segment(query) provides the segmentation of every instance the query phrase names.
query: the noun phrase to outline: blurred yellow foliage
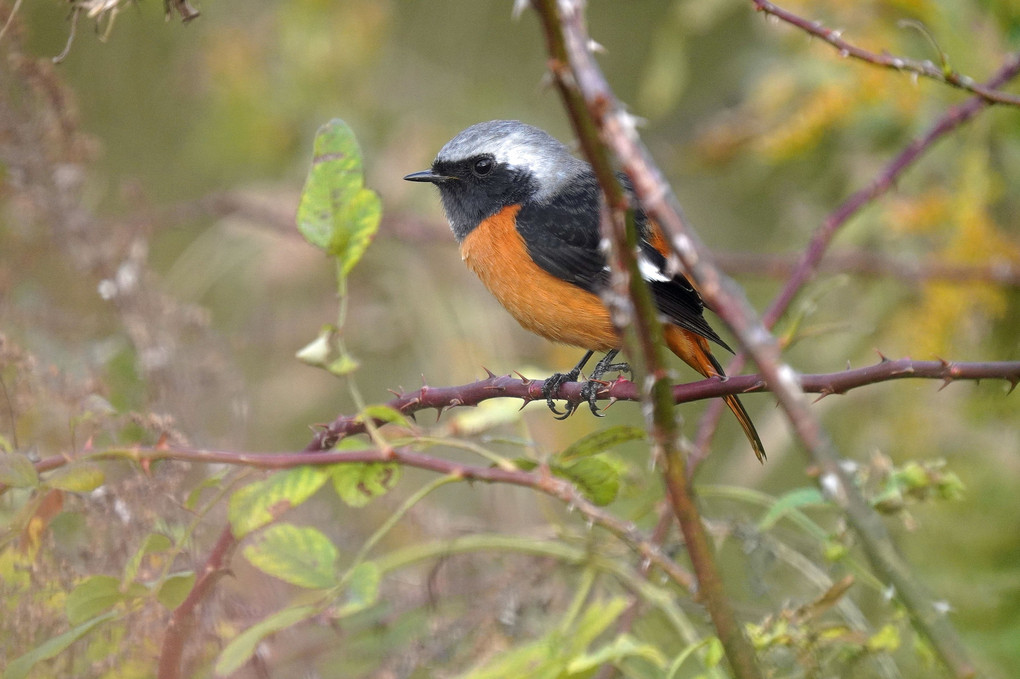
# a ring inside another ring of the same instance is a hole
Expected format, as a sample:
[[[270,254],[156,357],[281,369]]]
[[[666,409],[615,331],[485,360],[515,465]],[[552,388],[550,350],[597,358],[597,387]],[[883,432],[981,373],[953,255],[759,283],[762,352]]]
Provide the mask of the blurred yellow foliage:
[[[950,197],[938,189],[931,189],[933,198],[899,202],[909,206],[898,211],[902,218],[896,221],[903,230],[916,232],[935,231],[946,219],[948,234],[934,255],[941,261],[962,264],[981,264],[997,258],[1020,263],[1020,245],[1006,237],[989,211],[1002,189],[989,164],[989,154],[985,147],[970,145],[960,159],[957,191]],[[1000,287],[990,282],[974,282],[966,285],[955,282],[931,281],[924,285],[919,304],[909,308],[901,324],[908,337],[908,342],[920,357],[961,353],[965,356],[964,347],[978,338],[984,320],[1002,318],[1008,309],[1007,293]]]

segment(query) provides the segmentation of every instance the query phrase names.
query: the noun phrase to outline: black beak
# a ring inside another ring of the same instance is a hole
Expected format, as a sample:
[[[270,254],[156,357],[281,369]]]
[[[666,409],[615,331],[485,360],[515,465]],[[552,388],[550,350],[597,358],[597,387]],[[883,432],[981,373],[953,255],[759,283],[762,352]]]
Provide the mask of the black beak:
[[[441,184],[456,178],[454,177],[436,174],[431,170],[425,170],[406,175],[403,179],[408,181],[419,182],[424,182],[436,184]]]

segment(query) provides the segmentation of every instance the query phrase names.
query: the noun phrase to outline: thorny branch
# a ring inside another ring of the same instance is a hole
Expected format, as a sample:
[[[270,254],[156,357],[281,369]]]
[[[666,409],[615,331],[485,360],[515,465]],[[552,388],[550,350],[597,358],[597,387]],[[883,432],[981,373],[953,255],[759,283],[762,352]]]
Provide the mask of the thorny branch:
[[[898,553],[886,527],[841,466],[839,453],[804,397],[793,369],[783,362],[777,342],[764,326],[739,287],[717,269],[704,245],[682,215],[674,194],[638,137],[632,117],[624,111],[595,62],[583,20],[583,5],[575,0],[561,0],[555,7],[549,2],[535,3],[548,22],[551,15],[567,47],[571,75],[604,142],[612,151],[631,180],[644,211],[660,225],[681,268],[736,335],[740,346],[754,358],[810,458],[821,470],[820,482],[824,491],[844,510],[879,576],[888,582],[908,611],[916,627],[924,635],[955,677],[973,677],[976,670],[954,628],[944,614],[939,614],[934,598],[915,578]],[[732,636],[733,648],[727,646],[718,616],[712,616],[734,670],[741,676],[756,676],[757,668],[746,663],[746,638]],[[553,17],[550,9],[559,10]],[[705,596],[710,604],[714,597]]]
[[[944,385],[954,381],[1003,380],[1010,384],[1010,392],[1020,381],[1020,362],[983,362],[917,361],[907,358],[892,360],[882,357],[879,362],[871,366],[830,373],[798,375],[796,379],[804,392],[825,396],[846,393],[853,389],[887,381],[907,378],[941,380]],[[509,375],[497,376],[490,372],[487,378],[469,384],[445,387],[423,386],[416,390],[398,394],[384,405],[405,415],[412,416],[423,410],[434,409],[441,413],[450,408],[476,405],[493,398],[513,398],[522,400],[525,406],[532,401],[544,402],[543,389],[544,381]],[[725,381],[715,378],[672,386],[674,404],[714,398],[729,394],[761,393],[769,390],[767,383],[759,374],[729,376]],[[358,415],[341,415],[327,425],[321,426],[305,450],[309,452],[328,450],[343,438],[364,433],[366,429],[365,419]],[[608,402],[641,400],[638,386],[624,378],[607,383],[597,397]],[[563,384],[554,397],[570,400],[580,400],[582,382]],[[386,423],[376,420],[378,427]]]
[[[944,83],[974,94],[984,102],[1020,106],[1020,96],[999,90],[1000,82],[979,83],[969,76],[963,75],[952,69],[948,61],[948,56],[940,51],[940,65],[928,60],[916,60],[891,55],[885,52],[877,54],[856,46],[842,38],[842,31],[827,28],[817,21],[811,21],[778,6],[767,0],[751,0],[757,10],[787,23],[831,45],[842,57],[858,59],[877,66],[910,73]]]
[[[903,173],[938,141],[970,120],[989,105],[985,99],[975,96],[960,104],[950,108],[924,133],[913,140],[885,166],[869,184],[855,192],[826,217],[822,225],[816,229],[808,245],[798,259],[783,288],[763,314],[762,321],[766,328],[772,328],[785,313],[805,285],[813,279],[833,239],[848,221],[864,207],[892,189]],[[696,437],[696,450],[701,458],[706,454],[709,441],[722,411],[718,405],[712,404],[704,415]],[[987,83],[988,87],[997,87],[1013,79],[1020,71],[1020,55],[1012,55]],[[745,360],[742,354],[736,357],[727,368],[728,372],[736,373],[743,367]]]

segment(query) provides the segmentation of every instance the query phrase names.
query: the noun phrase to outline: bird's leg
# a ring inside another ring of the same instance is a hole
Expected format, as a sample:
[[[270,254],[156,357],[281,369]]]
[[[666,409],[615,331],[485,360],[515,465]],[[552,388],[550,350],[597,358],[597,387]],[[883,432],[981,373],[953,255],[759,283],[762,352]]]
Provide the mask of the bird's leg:
[[[555,406],[552,399],[552,395],[556,393],[563,384],[576,381],[585,365],[592,356],[594,352],[589,350],[572,370],[567,373],[555,373],[545,380],[542,390],[542,394],[546,399],[549,409],[562,420],[570,416],[576,407],[575,405],[567,400],[566,411],[561,413]]]
[[[581,392],[582,399],[586,400],[593,414],[599,417],[605,416],[597,409],[596,401],[599,388],[605,384],[601,379],[606,373],[616,371],[633,373],[628,363],[612,363],[620,350],[614,349],[606,354],[596,365],[590,379],[583,386]]]

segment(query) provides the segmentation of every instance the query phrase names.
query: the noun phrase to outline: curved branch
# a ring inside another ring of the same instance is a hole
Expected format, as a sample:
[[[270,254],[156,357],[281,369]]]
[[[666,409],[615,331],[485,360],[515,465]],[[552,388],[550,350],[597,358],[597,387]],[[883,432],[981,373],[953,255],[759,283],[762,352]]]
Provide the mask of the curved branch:
[[[795,371],[782,360],[780,347],[758,317],[740,288],[716,268],[706,247],[682,215],[676,198],[636,132],[633,117],[626,113],[608,85],[591,52],[591,43],[583,25],[580,0],[534,2],[545,22],[557,21],[569,58],[572,85],[583,97],[589,120],[593,122],[631,180],[644,211],[659,224],[680,266],[733,332],[742,348],[752,355],[809,456],[821,470],[819,480],[825,493],[845,512],[878,574],[890,583],[917,626],[956,677],[973,677],[976,671],[955,629],[945,616],[939,614],[934,598],[915,578],[901,558],[881,517],[871,508],[840,463],[840,454],[803,396]],[[705,592],[706,602],[734,671],[740,676],[757,676],[758,670],[751,650],[742,634],[726,635],[732,619],[724,599]],[[721,603],[713,609],[712,601]],[[560,22],[556,10],[563,14]]]
[[[768,0],[752,0],[756,10],[774,17],[826,42],[838,51],[840,56],[864,61],[873,65],[898,71],[911,73],[949,85],[974,94],[986,103],[1020,106],[1020,96],[998,90],[999,83],[980,84],[970,77],[961,74],[950,68],[944,54],[941,55],[942,65],[938,66],[929,60],[920,61],[891,55],[887,53],[877,54],[859,47],[842,39],[842,32],[824,27],[820,22],[808,20],[794,13],[779,7]]]
[[[815,267],[817,271],[867,277],[878,277],[917,284],[929,281],[943,281],[951,283],[984,283],[1014,288],[1020,286],[1020,263],[1005,258],[981,264],[968,264],[932,259],[921,259],[895,256],[859,249],[849,249],[827,254]],[[796,270],[802,255],[795,253],[766,254],[751,252],[716,251],[714,255],[721,268],[734,275],[767,277],[788,280]]]

